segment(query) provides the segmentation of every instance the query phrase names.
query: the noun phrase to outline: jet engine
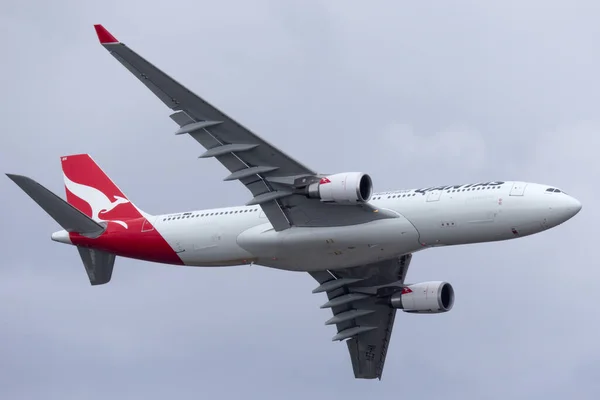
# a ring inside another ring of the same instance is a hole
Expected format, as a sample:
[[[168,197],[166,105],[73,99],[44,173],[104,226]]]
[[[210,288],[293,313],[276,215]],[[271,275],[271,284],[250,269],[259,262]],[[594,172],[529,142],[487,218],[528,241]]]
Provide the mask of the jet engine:
[[[324,202],[331,202],[339,204],[355,204],[368,202],[372,194],[372,181],[369,175],[358,172],[351,172],[347,173],[341,173],[328,176],[321,178],[319,182],[315,182],[309,185],[307,189],[307,196],[310,198],[317,198]]]
[[[454,303],[454,291],[452,286],[448,282],[435,281],[408,285],[400,291],[393,294],[389,300],[392,307],[397,308],[409,313],[443,313],[451,310]]]

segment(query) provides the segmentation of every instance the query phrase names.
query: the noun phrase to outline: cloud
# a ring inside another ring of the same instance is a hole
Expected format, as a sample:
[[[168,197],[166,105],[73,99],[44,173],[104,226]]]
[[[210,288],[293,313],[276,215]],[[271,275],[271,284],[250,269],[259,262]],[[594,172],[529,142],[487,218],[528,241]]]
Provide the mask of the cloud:
[[[486,145],[481,135],[467,129],[449,129],[438,131],[430,135],[415,131],[410,125],[397,123],[387,126],[382,135],[383,148],[393,150],[396,156],[404,158],[410,163],[428,161],[442,168],[452,165],[464,168],[477,169],[484,165],[486,158]]]

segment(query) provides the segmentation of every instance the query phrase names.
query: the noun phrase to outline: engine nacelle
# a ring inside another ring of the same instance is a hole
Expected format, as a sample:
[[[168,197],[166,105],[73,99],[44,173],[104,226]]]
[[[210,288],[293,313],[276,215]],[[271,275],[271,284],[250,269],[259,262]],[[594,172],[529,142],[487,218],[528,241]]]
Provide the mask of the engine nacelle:
[[[317,198],[324,202],[332,202],[340,204],[351,204],[364,203],[370,200],[372,193],[372,181],[369,175],[358,172],[351,172],[347,173],[341,173],[328,176],[323,178],[318,182],[313,183],[308,186],[307,196],[311,198]]]
[[[403,288],[401,292],[394,293],[390,298],[391,307],[401,309],[405,312],[414,313],[443,313],[451,310],[454,303],[454,291],[452,286],[448,282],[435,281],[431,282],[426,282],[409,285]]]

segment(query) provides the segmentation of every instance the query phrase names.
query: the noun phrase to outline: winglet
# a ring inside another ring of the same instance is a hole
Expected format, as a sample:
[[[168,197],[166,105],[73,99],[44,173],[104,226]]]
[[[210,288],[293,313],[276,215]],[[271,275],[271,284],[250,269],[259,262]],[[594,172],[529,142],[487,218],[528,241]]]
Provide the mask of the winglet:
[[[94,27],[96,31],[99,40],[101,44],[118,43],[120,42],[105,28],[100,24],[95,24]]]

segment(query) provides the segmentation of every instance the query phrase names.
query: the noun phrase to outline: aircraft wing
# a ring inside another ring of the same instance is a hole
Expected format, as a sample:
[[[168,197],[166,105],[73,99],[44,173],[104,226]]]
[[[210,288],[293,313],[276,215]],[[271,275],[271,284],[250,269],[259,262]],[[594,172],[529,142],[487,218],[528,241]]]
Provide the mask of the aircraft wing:
[[[312,293],[326,292],[329,301],[320,308],[331,308],[334,316],[325,323],[329,325],[336,325],[337,333],[331,340],[336,341],[347,340],[348,347],[355,377],[365,379],[381,379],[396,313],[396,309],[381,301],[391,287],[402,287],[413,254],[409,254],[399,258],[348,269],[309,273],[321,284]]]
[[[257,204],[261,206],[266,216],[277,231],[294,226],[341,226],[366,222],[383,218],[395,218],[393,214],[377,210],[367,204],[348,206],[339,206],[323,203],[318,199],[310,199],[303,195],[293,193],[296,186],[306,180],[315,178],[316,173],[250,131],[164,73],[124,44],[119,41],[100,25],[94,25],[100,42],[111,54],[143,83],[165,104],[174,112],[170,117],[181,127],[175,134],[188,134],[208,150],[200,158],[214,157],[224,165],[231,173],[225,180],[239,180],[248,188],[254,197],[246,205]]]

